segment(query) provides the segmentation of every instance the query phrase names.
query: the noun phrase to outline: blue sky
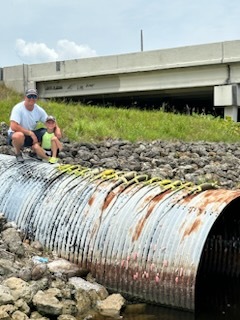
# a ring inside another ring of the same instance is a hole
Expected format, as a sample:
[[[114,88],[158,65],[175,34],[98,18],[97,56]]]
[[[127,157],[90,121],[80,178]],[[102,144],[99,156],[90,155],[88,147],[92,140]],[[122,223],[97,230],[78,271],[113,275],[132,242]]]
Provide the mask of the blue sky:
[[[70,0],[1,0],[0,37],[1,48],[0,53],[0,67],[24,64],[29,64],[97,56],[102,56],[136,52],[141,51],[141,29],[143,36],[143,50],[146,51],[225,41],[240,40],[240,0],[204,0],[200,1],[184,0]]]

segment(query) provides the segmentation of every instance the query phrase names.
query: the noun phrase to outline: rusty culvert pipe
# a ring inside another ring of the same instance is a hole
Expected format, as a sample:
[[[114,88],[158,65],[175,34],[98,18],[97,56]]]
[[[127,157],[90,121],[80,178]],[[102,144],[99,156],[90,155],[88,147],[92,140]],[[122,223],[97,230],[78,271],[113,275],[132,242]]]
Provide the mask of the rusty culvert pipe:
[[[112,170],[88,169],[80,166],[54,165],[28,160],[23,164],[16,163],[14,157],[0,154],[0,209],[9,221],[15,221],[20,229],[33,239],[38,240],[47,248],[55,251],[58,255],[89,269],[98,282],[104,285],[110,290],[148,302],[180,309],[195,311],[196,305],[196,294],[202,292],[198,282],[208,275],[238,276],[240,271],[239,250],[239,202],[240,190],[225,190],[216,188],[209,184],[194,186],[190,183],[162,181],[157,178],[151,179],[145,175],[138,175],[134,172],[117,172]]]

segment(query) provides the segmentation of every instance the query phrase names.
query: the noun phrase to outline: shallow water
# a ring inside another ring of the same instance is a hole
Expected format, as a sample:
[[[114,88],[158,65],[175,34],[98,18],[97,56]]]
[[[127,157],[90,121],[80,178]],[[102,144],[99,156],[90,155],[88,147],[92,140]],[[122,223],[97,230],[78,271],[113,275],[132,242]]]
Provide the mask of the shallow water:
[[[154,306],[150,306],[148,305],[143,313],[123,314],[123,319],[128,320],[160,320],[158,319],[165,320],[222,320],[220,319],[229,320],[240,320],[240,305],[232,305],[228,304],[224,306],[219,305],[214,307],[212,306],[207,309],[202,310],[195,314],[190,312],[174,310],[169,308],[165,308]]]
[[[174,309],[157,306],[142,304],[128,306],[123,314],[123,319],[126,320],[195,320],[240,320],[240,282],[238,278],[228,279],[219,281],[219,278],[212,278],[205,283],[197,293],[195,313],[184,311],[174,310]]]

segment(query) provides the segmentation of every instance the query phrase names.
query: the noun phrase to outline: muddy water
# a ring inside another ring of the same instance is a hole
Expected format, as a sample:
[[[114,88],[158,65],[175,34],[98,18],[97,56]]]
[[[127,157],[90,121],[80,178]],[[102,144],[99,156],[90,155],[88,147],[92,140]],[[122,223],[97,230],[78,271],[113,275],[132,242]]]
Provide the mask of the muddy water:
[[[203,310],[197,314],[189,313],[191,312],[178,311],[159,307],[147,306],[145,312],[141,313],[129,314],[123,314],[123,319],[126,320],[184,320],[222,320],[220,319],[229,320],[240,320],[240,308],[236,309],[237,308],[231,306],[223,308],[217,308],[214,310]]]
[[[186,320],[222,320],[220,319],[229,320],[240,320],[240,303],[237,305],[231,305],[229,302],[224,305],[214,305],[216,306],[210,304],[208,308],[203,309],[196,313],[193,313],[175,310],[153,306],[146,306],[145,310],[142,312],[129,313],[127,312],[123,314],[123,319],[126,320]]]
[[[224,278],[219,279],[219,278],[212,276],[206,283],[202,285],[200,290],[196,294],[196,309],[194,313],[156,306],[141,304],[128,306],[123,314],[123,319],[126,320],[222,320],[220,319],[229,320],[240,320],[240,280],[236,277],[232,279],[226,278],[224,281]]]

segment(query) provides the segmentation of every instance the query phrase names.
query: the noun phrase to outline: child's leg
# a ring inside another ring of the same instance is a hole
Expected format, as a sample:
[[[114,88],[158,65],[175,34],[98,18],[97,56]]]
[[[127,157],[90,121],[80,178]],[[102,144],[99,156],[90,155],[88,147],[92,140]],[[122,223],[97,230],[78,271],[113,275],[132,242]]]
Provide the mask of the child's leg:
[[[51,145],[52,157],[56,158],[58,153],[58,145],[56,139],[58,138],[54,137],[51,139]]]

